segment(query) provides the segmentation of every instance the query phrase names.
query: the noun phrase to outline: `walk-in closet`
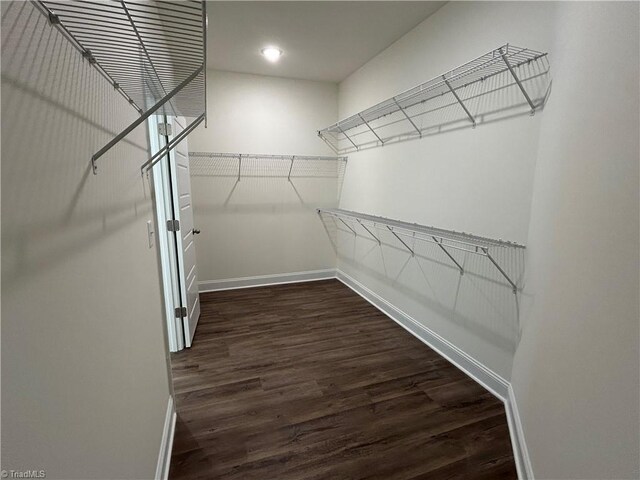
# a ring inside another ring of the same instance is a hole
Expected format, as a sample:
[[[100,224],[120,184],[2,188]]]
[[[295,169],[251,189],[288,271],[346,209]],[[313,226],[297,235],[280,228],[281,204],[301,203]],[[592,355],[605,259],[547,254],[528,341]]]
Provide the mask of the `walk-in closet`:
[[[5,478],[231,480],[639,479],[640,475],[640,10],[639,2],[47,0],[1,2],[2,397],[1,477]]]

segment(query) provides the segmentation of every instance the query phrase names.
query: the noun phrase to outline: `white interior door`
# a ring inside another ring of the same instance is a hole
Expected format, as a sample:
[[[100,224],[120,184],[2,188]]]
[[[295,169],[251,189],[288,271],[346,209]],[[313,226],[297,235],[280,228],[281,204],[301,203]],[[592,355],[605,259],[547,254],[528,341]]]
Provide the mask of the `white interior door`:
[[[186,315],[182,318],[185,346],[190,347],[192,343],[200,313],[200,307],[197,276],[196,257],[194,235],[198,231],[194,229],[193,213],[187,138],[176,146],[170,153],[170,172],[174,211],[174,219],[179,222],[179,229],[176,234],[178,257],[179,284],[182,307],[186,307]],[[172,123],[170,138],[174,137],[182,131],[185,126],[184,119],[172,117],[168,120]]]

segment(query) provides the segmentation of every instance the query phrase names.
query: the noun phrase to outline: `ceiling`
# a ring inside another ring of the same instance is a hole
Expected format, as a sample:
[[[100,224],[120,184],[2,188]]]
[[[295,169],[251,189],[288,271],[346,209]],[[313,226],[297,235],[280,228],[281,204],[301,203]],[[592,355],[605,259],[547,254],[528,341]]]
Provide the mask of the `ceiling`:
[[[209,23],[207,45],[207,67],[221,70],[322,81],[337,82],[342,80],[432,14],[446,2],[418,1],[411,2],[399,1],[309,1],[287,2],[255,1],[207,1],[207,10]],[[277,63],[272,64],[262,57],[259,50],[268,45],[276,45],[285,52]]]

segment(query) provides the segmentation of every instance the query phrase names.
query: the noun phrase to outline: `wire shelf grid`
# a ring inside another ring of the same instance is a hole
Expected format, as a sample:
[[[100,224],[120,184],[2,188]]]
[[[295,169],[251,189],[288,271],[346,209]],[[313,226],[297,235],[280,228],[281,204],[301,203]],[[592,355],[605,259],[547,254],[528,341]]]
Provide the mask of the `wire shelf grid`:
[[[203,65],[205,46],[203,2],[190,0],[178,2],[127,0],[102,2],[86,0],[65,1],[43,0],[37,3],[47,16],[52,24],[58,26],[72,43],[80,50],[84,58],[99,69],[116,90],[121,93],[138,112],[142,113],[161,99]],[[202,113],[205,80],[203,71],[166,104],[160,113],[179,116],[196,117]]]
[[[97,173],[96,161],[132,131],[152,115],[168,115],[195,118],[182,133],[144,164],[143,169],[152,167],[159,157],[172,148],[204,120],[206,127],[206,33],[207,27],[206,2],[193,0],[174,2],[159,0],[151,2],[144,0],[117,0],[103,1],[81,0],[68,1],[54,0],[38,0],[32,2],[82,55],[129,103],[141,116],[91,157],[93,173]]]
[[[318,132],[319,136],[338,154],[356,151],[364,147],[381,146],[391,141],[421,137],[431,129],[439,129],[449,121],[442,112],[448,107],[455,107],[470,126],[475,126],[478,115],[489,106],[480,104],[480,99],[485,95],[516,86],[520,97],[520,105],[524,102],[532,113],[543,106],[549,83],[549,66],[546,53],[505,44],[475,59],[421,84],[340,121]],[[431,122],[424,117],[434,117]]]
[[[491,251],[496,248],[502,248],[525,249],[524,245],[499,239],[494,239],[466,233],[413,223],[404,222],[387,218],[339,209],[317,209],[317,213],[321,216],[327,216],[339,221],[356,236],[358,228],[362,229],[380,245],[381,241],[379,235],[375,233],[379,228],[385,229],[393,235],[411,255],[415,255],[414,249],[410,247],[403,237],[436,244],[456,266],[463,275],[464,269],[451,253],[450,249],[487,257],[512,288],[514,293],[517,293],[518,288],[516,284],[496,260]]]
[[[189,152],[189,157],[192,174],[200,176],[233,177],[238,179],[249,178],[273,177],[278,178],[340,178],[346,167],[347,157],[320,156],[306,155],[281,155],[199,152]]]

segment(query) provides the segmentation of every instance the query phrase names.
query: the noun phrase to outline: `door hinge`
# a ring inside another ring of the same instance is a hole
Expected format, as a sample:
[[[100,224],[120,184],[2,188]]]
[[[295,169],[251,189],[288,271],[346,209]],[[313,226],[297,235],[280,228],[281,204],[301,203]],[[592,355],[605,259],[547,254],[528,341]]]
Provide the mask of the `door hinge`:
[[[183,307],[185,306],[181,307],[176,307],[175,310],[175,317],[178,318],[186,318],[187,316],[187,307]]]
[[[175,232],[179,231],[180,229],[180,225],[179,220],[167,220],[167,227],[168,231]]]
[[[172,134],[172,125],[168,123],[159,123],[158,126],[158,133],[161,135],[167,136],[171,136]]]

